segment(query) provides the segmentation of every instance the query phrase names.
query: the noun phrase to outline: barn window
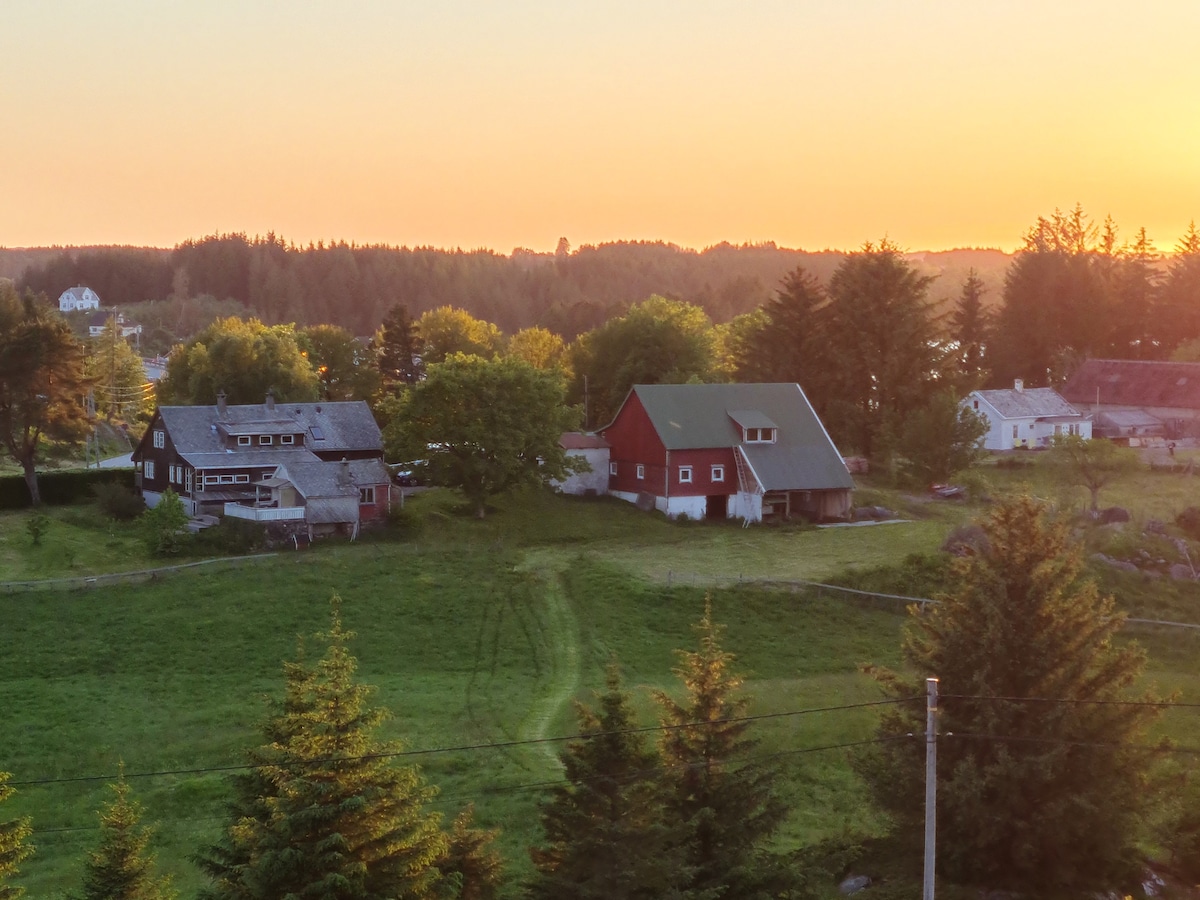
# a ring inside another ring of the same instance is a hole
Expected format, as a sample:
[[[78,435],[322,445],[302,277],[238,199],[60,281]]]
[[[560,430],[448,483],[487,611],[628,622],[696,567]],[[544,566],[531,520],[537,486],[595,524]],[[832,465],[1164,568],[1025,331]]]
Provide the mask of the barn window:
[[[693,479],[693,470],[692,466],[679,466],[679,481],[682,483],[691,483]]]
[[[616,476],[618,473],[618,466],[617,462],[610,462],[609,468],[609,472],[611,476]]]
[[[636,467],[636,478],[640,480],[645,478],[645,464],[638,464]]]
[[[711,472],[710,476],[712,482],[723,482],[725,477],[725,470],[723,465],[713,465],[711,468]]]
[[[775,440],[775,429],[764,427],[762,428],[745,428],[745,441],[748,443],[773,443]]]

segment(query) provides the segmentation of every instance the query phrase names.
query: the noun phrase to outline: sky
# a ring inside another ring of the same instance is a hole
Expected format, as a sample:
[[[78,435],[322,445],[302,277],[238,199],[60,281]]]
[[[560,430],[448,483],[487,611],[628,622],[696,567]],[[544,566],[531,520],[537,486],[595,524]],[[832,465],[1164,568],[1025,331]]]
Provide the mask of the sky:
[[[850,249],[885,236],[906,250],[1016,246],[1037,217],[1080,204],[1097,221],[1110,214],[1126,239],[1142,226],[1163,250],[1172,247],[1200,211],[1200,100],[1195,69],[1200,2],[1172,2],[789,0],[649,0],[461,2],[454,0],[279,0],[144,0],[3,0],[0,4],[0,246],[125,244],[163,246],[216,233],[277,234],[297,244],[323,240],[549,252],[564,235],[573,246],[619,240],[663,240],[689,247],[765,241],[808,250]]]

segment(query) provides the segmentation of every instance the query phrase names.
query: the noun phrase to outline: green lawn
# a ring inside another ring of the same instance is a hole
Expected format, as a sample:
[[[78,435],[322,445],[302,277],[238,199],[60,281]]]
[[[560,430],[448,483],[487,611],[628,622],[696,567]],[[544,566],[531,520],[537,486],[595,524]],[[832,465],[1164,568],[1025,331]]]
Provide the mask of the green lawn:
[[[171,560],[155,560],[148,553],[133,524],[107,521],[91,505],[83,506],[45,506],[43,511],[51,521],[38,547],[34,545],[25,525],[33,512],[26,510],[0,512],[0,582],[70,577],[139,569],[169,564]]]
[[[838,529],[750,529],[704,524],[677,525],[611,500],[571,500],[534,492],[501,501],[482,522],[463,515],[453,494],[435,491],[410,500],[409,515],[423,526],[404,543],[378,536],[353,544],[332,544],[224,570],[192,570],[147,584],[0,596],[0,709],[4,710],[0,764],[17,782],[112,773],[122,759],[131,774],[237,765],[263,713],[263,697],[281,691],[280,662],[295,654],[297,638],[325,627],[330,593],[340,591],[363,681],[378,687],[377,700],[395,714],[385,730],[414,748],[451,748],[508,741],[540,741],[573,732],[570,698],[588,699],[611,655],[620,660],[645,724],[654,723],[653,689],[673,690],[674,649],[690,647],[705,593],[664,572],[822,580],[848,568],[895,564],[909,553],[933,551],[971,509],[955,504],[918,502],[878,487],[873,497],[919,517],[909,523]],[[727,625],[726,646],[738,655],[757,713],[778,713],[876,699],[876,687],[858,671],[862,662],[898,665],[902,613],[858,601],[733,586],[712,591],[716,617]],[[777,754],[794,808],[786,840],[804,844],[845,831],[869,835],[880,828],[843,751],[797,752],[867,737],[875,714],[871,709],[773,718],[758,726],[765,754]],[[537,836],[538,785],[558,777],[552,742],[421,755],[424,772],[442,791],[437,807],[448,815],[474,801],[481,824],[503,828],[502,849],[514,879],[528,871],[526,848]],[[1,815],[32,814],[38,854],[23,867],[22,882],[34,897],[56,896],[77,887],[82,858],[96,837],[94,810],[104,795],[102,783],[84,781],[21,786]],[[188,856],[220,828],[224,778],[220,773],[184,773],[132,779],[150,820],[158,822],[158,858],[188,897],[201,882]],[[1151,653],[1146,682],[1200,702],[1200,634],[1143,629],[1129,632]],[[1170,592],[1132,580],[1114,585],[1128,607],[1144,613],[1160,602],[1172,617],[1200,622],[1200,591],[1176,585]],[[1200,716],[1172,712],[1161,726],[1182,743],[1200,746]],[[98,567],[139,568],[141,549],[133,544],[98,555]],[[52,511],[64,537],[72,527],[87,531],[88,510]],[[16,514],[0,517],[6,541],[26,539]],[[1161,503],[1181,503],[1177,482]]]

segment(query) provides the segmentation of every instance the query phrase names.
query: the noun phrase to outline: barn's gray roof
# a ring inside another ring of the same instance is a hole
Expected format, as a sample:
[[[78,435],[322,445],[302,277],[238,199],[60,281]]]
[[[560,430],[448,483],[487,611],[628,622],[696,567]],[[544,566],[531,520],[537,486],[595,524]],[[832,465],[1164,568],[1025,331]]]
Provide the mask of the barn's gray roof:
[[[268,410],[265,404],[228,405],[224,415],[220,415],[217,406],[165,406],[158,408],[164,424],[176,448],[181,454],[224,451],[217,426],[233,429],[229,433],[254,433],[246,430],[251,424],[270,425],[273,430],[260,433],[281,433],[277,429],[294,429],[294,433],[304,432],[306,445],[310,450],[326,452],[369,450],[382,450],[382,436],[367,404],[362,401],[312,403],[276,403],[273,410]],[[323,436],[324,440],[316,440],[313,432],[314,425]]]
[[[1123,406],[1186,409],[1193,410],[1200,409],[1200,363],[1187,362],[1090,359],[1084,361],[1063,387],[1062,392],[1072,403]]]
[[[1081,413],[1056,391],[1050,388],[1027,388],[1019,391],[1014,389],[983,390],[975,392],[985,400],[1004,418],[1081,417]]]
[[[764,470],[757,474],[765,489],[849,489],[855,487],[842,459],[798,384],[792,383],[769,384],[636,385],[633,389],[667,450],[743,447],[752,463]],[[743,434],[733,415],[745,422],[745,427],[776,427],[775,444],[742,444]]]

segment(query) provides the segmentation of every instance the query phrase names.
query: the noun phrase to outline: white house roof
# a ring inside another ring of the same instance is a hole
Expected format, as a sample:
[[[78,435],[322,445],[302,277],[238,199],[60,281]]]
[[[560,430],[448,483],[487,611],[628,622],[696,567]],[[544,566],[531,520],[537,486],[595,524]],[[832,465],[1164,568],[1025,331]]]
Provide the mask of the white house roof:
[[[1082,418],[1081,413],[1052,388],[1029,388],[1021,390],[1012,389],[982,390],[973,393],[986,402],[1004,418],[1042,418],[1051,417]]]

